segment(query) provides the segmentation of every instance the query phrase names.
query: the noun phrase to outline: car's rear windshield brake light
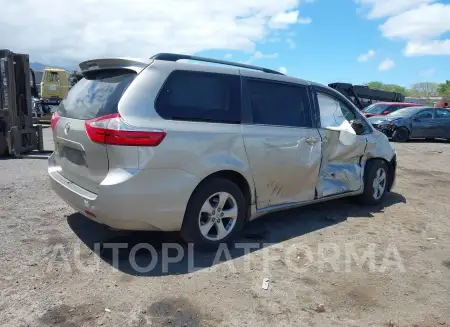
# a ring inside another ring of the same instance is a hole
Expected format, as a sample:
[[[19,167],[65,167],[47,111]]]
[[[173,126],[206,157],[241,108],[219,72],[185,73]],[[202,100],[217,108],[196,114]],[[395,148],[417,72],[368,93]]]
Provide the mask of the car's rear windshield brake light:
[[[112,145],[135,146],[157,146],[162,142],[166,135],[166,132],[161,130],[133,130],[123,122],[119,114],[113,114],[100,117],[94,119],[85,121],[85,128],[88,136],[93,142],[98,143]]]

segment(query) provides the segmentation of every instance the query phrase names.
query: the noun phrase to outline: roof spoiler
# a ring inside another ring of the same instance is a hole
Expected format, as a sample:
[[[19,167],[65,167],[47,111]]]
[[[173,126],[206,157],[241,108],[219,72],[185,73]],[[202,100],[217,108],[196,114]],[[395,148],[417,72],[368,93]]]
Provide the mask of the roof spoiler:
[[[83,74],[88,72],[101,70],[108,69],[114,69],[123,68],[132,70],[138,73],[140,72],[152,62],[148,60],[133,59],[129,58],[106,58],[104,59],[95,59],[82,62],[79,65],[80,69]]]

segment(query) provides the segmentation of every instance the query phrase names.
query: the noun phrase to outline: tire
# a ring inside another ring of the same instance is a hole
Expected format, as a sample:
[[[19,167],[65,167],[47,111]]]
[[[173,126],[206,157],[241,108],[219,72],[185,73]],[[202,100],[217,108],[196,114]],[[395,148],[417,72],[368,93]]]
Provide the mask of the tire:
[[[359,196],[359,203],[367,205],[375,205],[380,204],[383,200],[389,188],[389,179],[390,170],[388,166],[384,161],[380,160],[372,160],[367,163],[364,173],[364,190],[363,194]],[[378,184],[378,191],[375,195],[375,188]],[[374,181],[378,178],[378,182]],[[384,175],[384,183],[383,181],[383,177]]]
[[[242,230],[246,221],[247,205],[245,198],[240,189],[236,184],[228,180],[221,178],[213,178],[202,183],[192,196],[188,203],[181,231],[182,238],[188,243],[194,243],[195,247],[200,250],[216,250],[221,243],[228,243],[236,237]],[[219,201],[227,198],[221,211]],[[229,216],[234,218],[225,217],[227,212]],[[203,230],[200,229],[203,225]]]
[[[410,134],[408,130],[404,127],[399,127],[393,132],[392,136],[392,140],[396,142],[405,142],[409,140],[409,136]]]

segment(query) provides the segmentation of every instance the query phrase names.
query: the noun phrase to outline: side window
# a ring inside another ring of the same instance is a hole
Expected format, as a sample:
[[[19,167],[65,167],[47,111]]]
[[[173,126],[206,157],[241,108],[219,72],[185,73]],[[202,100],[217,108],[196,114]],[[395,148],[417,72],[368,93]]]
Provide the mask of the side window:
[[[319,104],[321,124],[322,128],[333,127],[338,127],[342,125],[345,121],[360,120],[364,123],[364,133],[367,134],[371,133],[372,131],[371,127],[366,123],[361,114],[350,109],[347,104],[329,95],[324,93],[318,92],[317,95]]]
[[[450,110],[438,109],[436,109],[436,118],[450,118]]]
[[[222,74],[186,71],[173,71],[164,84],[155,103],[156,112],[164,119],[229,123],[240,123],[241,114],[240,107],[240,76]]]
[[[433,109],[427,109],[422,111],[417,114],[416,115],[417,118],[433,118]]]
[[[342,113],[347,121],[349,121],[357,119],[357,117],[355,113],[348,108],[349,107],[344,104],[345,103],[339,102]]]
[[[327,94],[318,92],[317,95],[319,104],[321,121],[321,127],[336,127],[341,125],[344,121],[348,121],[356,119],[356,115],[353,111],[349,109],[347,105]]]
[[[390,106],[387,108],[387,110],[390,114],[391,113],[396,111],[400,109],[400,106],[394,105]]]
[[[306,86],[288,84],[251,79],[247,79],[249,99],[253,117],[253,123],[258,124],[297,127],[312,127],[310,102],[309,100],[308,91]]]

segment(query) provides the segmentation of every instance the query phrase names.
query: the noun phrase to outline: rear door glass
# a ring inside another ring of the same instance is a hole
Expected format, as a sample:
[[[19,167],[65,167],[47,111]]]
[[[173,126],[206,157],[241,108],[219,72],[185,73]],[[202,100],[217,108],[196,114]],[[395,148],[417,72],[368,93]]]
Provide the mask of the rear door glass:
[[[76,83],[67,96],[61,103],[58,109],[58,114],[63,117],[72,118],[82,120],[86,120],[118,112],[118,104],[120,99],[124,92],[131,83],[137,74],[129,70],[120,69],[118,70],[105,70],[98,72],[93,72],[87,75],[77,83]]]
[[[248,78],[247,81],[252,112],[254,124],[293,127],[312,127],[311,110],[307,86],[292,84],[287,84],[274,81],[252,79]]]
[[[187,71],[174,71],[167,79],[160,92],[155,104],[156,111],[163,119],[194,121],[216,122],[229,123],[240,123],[241,112],[240,109],[240,77],[236,75]]]

